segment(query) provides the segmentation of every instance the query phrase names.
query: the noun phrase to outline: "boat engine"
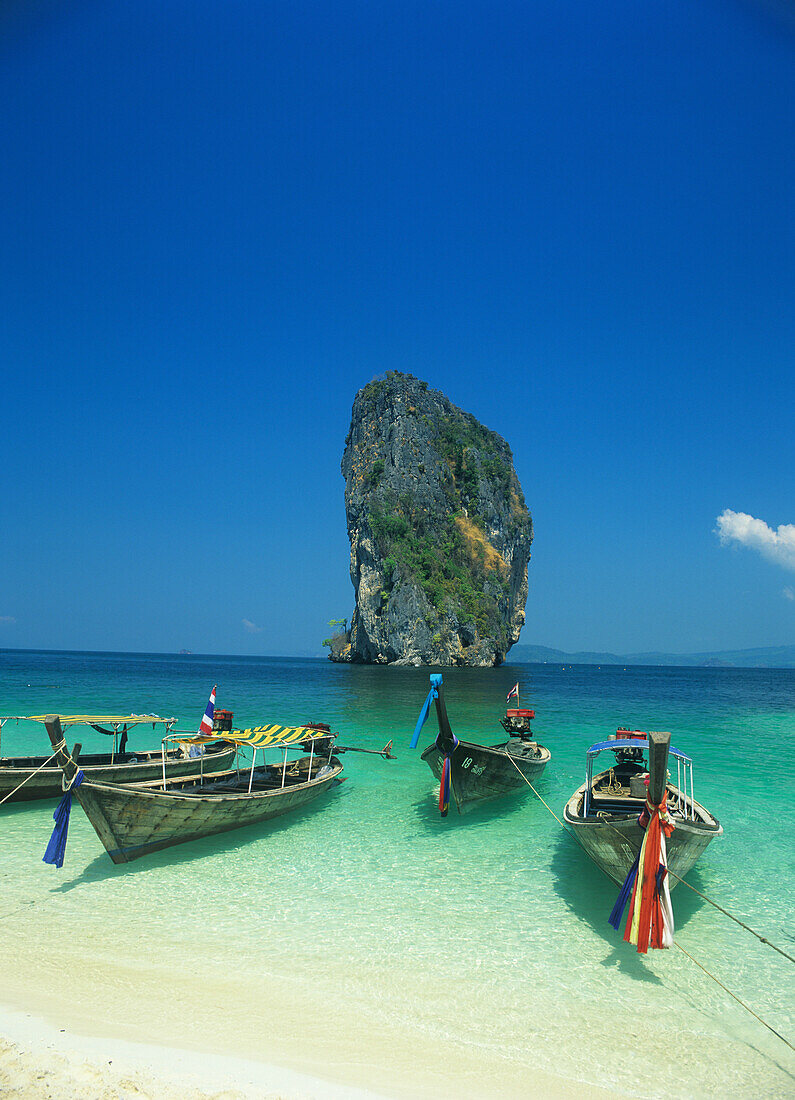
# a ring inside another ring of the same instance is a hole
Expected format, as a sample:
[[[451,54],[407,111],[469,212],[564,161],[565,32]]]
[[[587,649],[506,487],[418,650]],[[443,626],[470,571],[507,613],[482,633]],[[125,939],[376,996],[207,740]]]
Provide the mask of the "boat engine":
[[[321,737],[302,743],[302,749],[307,753],[314,751],[314,756],[326,756],[331,757],[336,735],[330,733],[330,725],[323,723],[304,723],[305,727],[319,732],[328,734],[328,737]]]
[[[231,732],[233,725],[233,712],[222,709],[215,709],[213,717],[213,732]]]
[[[532,736],[530,725],[530,721],[535,718],[535,711],[527,709],[508,709],[505,716],[501,720],[501,724],[504,729],[509,735],[519,737],[526,739]]]

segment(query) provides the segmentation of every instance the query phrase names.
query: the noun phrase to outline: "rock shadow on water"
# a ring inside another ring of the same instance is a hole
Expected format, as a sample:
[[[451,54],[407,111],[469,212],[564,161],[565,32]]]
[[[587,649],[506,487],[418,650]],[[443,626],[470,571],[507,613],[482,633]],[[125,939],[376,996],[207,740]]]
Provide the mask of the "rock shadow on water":
[[[257,841],[278,835],[294,826],[299,821],[305,821],[323,813],[335,801],[346,793],[344,787],[331,790],[326,798],[311,803],[301,809],[299,815],[287,813],[274,818],[180,844],[148,854],[129,863],[114,864],[104,849],[75,877],[52,888],[52,893],[66,893],[78,887],[96,884],[120,876],[135,876],[199,862],[213,856],[226,856],[252,845]],[[69,853],[67,844],[65,866],[68,866]]]
[[[632,977],[658,984],[662,980],[647,968],[644,957],[623,940],[623,930],[615,931],[608,921],[620,889],[588,856],[572,836],[561,832],[554,843],[551,856],[551,869],[555,883],[555,892],[578,919],[586,923],[612,950],[600,963],[607,968],[617,968]],[[679,883],[672,897],[676,930],[683,928],[704,904],[698,896]],[[688,873],[688,879],[695,888],[703,891],[703,884],[698,870],[694,868]]]

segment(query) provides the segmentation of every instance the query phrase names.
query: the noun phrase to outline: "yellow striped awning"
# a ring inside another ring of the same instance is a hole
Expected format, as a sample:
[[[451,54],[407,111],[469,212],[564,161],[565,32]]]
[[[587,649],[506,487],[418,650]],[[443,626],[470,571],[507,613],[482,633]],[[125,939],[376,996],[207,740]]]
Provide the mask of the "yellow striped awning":
[[[209,735],[196,735],[189,737],[173,734],[169,736],[168,740],[189,744],[205,744],[212,741],[223,740],[237,744],[263,748],[271,746],[301,744],[307,741],[331,737],[330,731],[305,726],[287,727],[276,724],[271,724],[240,730],[225,731],[219,730]]]

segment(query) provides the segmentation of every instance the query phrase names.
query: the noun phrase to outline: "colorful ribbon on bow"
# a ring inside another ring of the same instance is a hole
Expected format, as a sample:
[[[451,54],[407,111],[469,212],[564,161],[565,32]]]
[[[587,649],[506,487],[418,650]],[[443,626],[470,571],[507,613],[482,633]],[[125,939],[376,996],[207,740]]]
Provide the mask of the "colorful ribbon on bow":
[[[452,746],[448,752],[444,754],[440,784],[439,799],[439,809],[442,817],[446,817],[449,809],[451,781],[451,757],[452,753],[458,744],[458,740],[453,734],[453,742]],[[439,743],[439,738],[437,738],[437,747],[440,752],[444,752]]]
[[[670,948],[673,944],[674,923],[668,883],[666,840],[676,828],[666,808],[667,792],[664,792],[660,806],[655,806],[647,799],[645,808],[638,819],[638,825],[645,830],[640,851],[626,878],[608,922],[618,931],[626,901],[631,896],[624,935],[624,941],[637,945],[638,953],[646,953],[649,949]]]

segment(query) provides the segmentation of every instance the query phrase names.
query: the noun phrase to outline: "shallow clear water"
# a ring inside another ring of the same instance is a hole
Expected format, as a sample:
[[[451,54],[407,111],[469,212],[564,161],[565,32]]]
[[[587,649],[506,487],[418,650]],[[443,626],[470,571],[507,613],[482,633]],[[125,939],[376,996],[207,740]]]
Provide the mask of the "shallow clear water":
[[[236,725],[328,721],[346,743],[379,749],[392,737],[397,761],[347,753],[345,783],[302,814],[158,853],[126,867],[114,867],[76,804],[62,871],[41,864],[54,806],[37,803],[0,809],[0,930],[11,950],[5,998],[35,1007],[63,983],[86,1028],[99,1010],[125,1021],[129,1036],[175,1042],[178,1018],[192,1034],[209,1018],[218,1048],[240,1039],[246,1056],[293,1058],[297,1028],[306,1051],[304,1066],[318,1070],[310,1050],[338,1052],[334,1074],[411,1096],[446,1090],[452,1095],[529,1095],[535,1069],[632,1095],[790,1095],[795,1081],[792,1053],[677,950],[640,957],[606,922],[617,891],[529,791],[440,820],[433,776],[408,745],[428,684],[428,670],[336,666],[324,661],[224,657],[68,654],[4,652],[0,654],[0,713],[152,712],[179,716],[181,729],[196,729],[213,683],[218,683],[217,705],[234,711]],[[694,885],[794,955],[792,807],[795,734],[795,671],[510,665],[497,670],[444,670],[452,728],[472,740],[499,741],[507,691],[519,679],[522,704],[536,708],[535,734],[553,753],[538,790],[557,814],[583,777],[585,748],[621,726],[672,730],[674,744],[695,759],[695,797],[720,819],[725,829],[688,877]],[[778,1031],[795,1041],[793,966],[681,886],[673,894],[678,942]],[[42,728],[8,723],[2,730],[2,755],[44,751]],[[80,730],[85,752],[106,747],[101,735]],[[131,737],[131,746],[155,747],[152,730]],[[69,944],[67,968],[52,945]],[[435,736],[432,714],[419,747]]]

